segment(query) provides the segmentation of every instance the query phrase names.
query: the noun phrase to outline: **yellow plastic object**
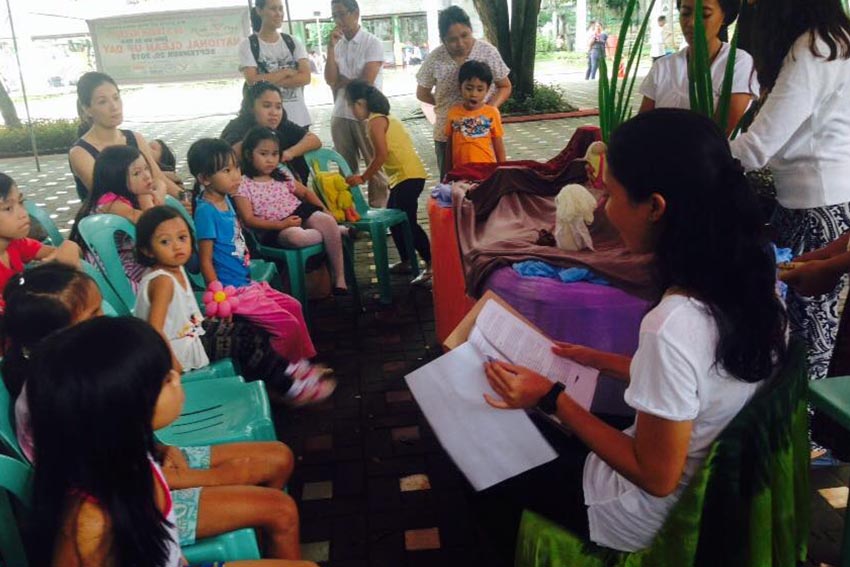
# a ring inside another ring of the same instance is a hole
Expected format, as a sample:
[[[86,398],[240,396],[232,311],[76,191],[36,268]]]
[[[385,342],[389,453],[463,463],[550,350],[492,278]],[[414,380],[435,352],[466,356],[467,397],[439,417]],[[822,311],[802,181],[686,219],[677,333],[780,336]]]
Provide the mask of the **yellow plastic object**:
[[[318,182],[321,191],[324,196],[327,207],[338,222],[355,222],[361,219],[356,210],[351,192],[342,175],[337,172],[326,172],[315,169],[314,174]]]

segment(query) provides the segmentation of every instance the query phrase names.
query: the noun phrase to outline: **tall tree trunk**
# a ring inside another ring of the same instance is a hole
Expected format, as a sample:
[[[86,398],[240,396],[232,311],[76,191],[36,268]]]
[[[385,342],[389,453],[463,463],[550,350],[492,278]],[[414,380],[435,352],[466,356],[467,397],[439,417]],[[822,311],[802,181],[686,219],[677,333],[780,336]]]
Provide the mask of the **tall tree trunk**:
[[[540,9],[540,0],[512,0],[511,35],[513,39],[512,52],[511,78],[515,97],[520,100],[533,94],[534,84],[534,73],[536,50],[537,22]]]
[[[512,58],[511,41],[511,35],[509,27],[509,18],[507,0],[472,0],[481,20],[487,41],[497,48],[502,58],[510,68],[514,67]]]
[[[13,128],[20,128],[22,124],[17,114],[15,106],[6,89],[4,80],[0,79],[0,113],[6,126]]]

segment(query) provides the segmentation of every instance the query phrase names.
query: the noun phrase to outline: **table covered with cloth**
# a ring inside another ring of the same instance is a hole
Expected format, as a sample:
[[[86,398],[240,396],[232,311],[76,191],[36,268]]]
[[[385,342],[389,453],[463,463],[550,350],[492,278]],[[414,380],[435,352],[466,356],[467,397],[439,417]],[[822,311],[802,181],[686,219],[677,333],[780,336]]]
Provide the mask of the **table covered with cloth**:
[[[492,290],[552,339],[584,345],[601,350],[630,356],[637,350],[640,322],[650,305],[647,300],[641,299],[615,287],[584,282],[566,283],[547,278],[521,276],[510,267],[496,269],[485,283],[485,290]],[[596,412],[624,415],[633,413],[623,402],[625,382],[602,375],[599,380],[591,409]]]

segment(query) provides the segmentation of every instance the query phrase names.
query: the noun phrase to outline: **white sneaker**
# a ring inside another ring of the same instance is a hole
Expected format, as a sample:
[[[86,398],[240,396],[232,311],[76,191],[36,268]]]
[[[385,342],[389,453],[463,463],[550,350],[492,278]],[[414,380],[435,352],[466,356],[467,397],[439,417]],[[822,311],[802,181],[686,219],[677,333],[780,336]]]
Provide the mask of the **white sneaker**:
[[[428,267],[421,271],[419,275],[411,281],[411,285],[414,285],[424,287],[431,287],[432,283],[432,271],[430,267]]]

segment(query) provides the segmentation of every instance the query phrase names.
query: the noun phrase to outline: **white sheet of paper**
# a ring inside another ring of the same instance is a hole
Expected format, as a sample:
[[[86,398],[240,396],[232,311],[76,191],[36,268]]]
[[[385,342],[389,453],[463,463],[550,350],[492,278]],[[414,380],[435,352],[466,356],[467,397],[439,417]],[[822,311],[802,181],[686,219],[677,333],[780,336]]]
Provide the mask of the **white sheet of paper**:
[[[557,454],[537,429],[523,410],[501,410],[489,406],[482,396],[485,392],[498,398],[489,386],[483,369],[484,355],[473,345],[468,342],[404,377],[412,393],[442,445],[476,490],[480,491],[556,458]]]
[[[484,305],[476,320],[475,325],[467,341],[475,345],[483,353],[497,359],[526,367],[552,380],[564,383],[567,394],[588,411],[592,403],[599,374],[598,370],[555,355],[552,351],[553,342],[545,336],[525,323],[496,302],[491,300]]]

